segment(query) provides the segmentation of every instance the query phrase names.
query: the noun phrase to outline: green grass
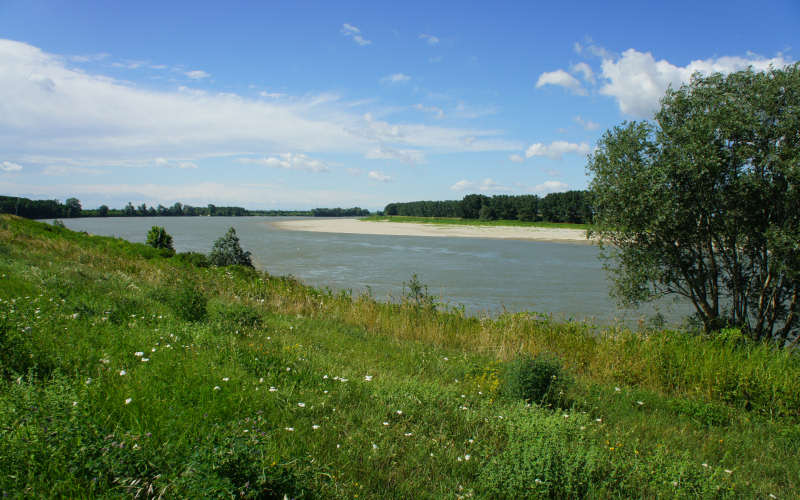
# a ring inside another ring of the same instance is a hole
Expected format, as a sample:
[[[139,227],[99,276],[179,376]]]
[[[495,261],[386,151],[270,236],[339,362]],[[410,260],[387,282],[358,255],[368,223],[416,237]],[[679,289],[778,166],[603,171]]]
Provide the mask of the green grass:
[[[589,226],[585,224],[560,223],[540,221],[536,222],[513,220],[484,220],[474,219],[452,218],[419,217],[409,216],[382,216],[374,215],[360,219],[365,221],[421,223],[445,225],[491,226],[537,227],[542,228],[557,228],[586,230]]]
[[[294,280],[240,268],[198,268],[139,245],[2,216],[0,228],[0,495],[15,497],[118,497],[122,496],[304,498],[450,498],[681,497],[692,498],[793,497],[800,488],[800,406],[798,357],[763,345],[750,345],[732,336],[719,341],[670,331],[649,331],[646,335],[576,323],[557,324],[534,314],[513,314],[490,320],[406,304],[387,304],[306,287]],[[521,353],[560,361],[571,382],[553,405],[511,399],[500,389]]]

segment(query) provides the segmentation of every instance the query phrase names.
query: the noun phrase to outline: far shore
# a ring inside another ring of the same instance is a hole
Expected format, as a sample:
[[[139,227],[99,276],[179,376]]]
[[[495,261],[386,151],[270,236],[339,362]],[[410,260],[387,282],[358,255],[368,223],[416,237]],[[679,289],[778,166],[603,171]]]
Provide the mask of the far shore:
[[[471,226],[419,223],[376,221],[365,221],[355,218],[316,218],[308,219],[270,222],[274,226],[284,230],[355,234],[410,236],[439,237],[456,237],[548,241],[592,244],[593,240],[587,239],[585,230],[577,229],[501,226]]]

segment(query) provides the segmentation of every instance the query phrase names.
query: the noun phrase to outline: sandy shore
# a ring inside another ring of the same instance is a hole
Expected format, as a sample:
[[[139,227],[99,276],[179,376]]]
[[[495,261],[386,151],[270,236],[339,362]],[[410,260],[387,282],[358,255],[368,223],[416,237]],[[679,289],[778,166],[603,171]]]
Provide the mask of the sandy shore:
[[[592,243],[587,239],[585,230],[507,226],[475,226],[445,225],[421,223],[362,221],[358,219],[326,218],[316,218],[273,222],[272,225],[285,230],[357,234],[413,236],[485,238],[548,241],[558,241],[580,243]]]

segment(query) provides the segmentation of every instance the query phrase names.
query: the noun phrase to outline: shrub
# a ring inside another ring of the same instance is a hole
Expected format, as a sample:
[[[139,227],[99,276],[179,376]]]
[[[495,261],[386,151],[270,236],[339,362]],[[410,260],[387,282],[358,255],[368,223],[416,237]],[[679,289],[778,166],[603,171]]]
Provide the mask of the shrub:
[[[175,297],[173,306],[176,313],[181,319],[194,322],[204,320],[207,315],[207,299],[200,290],[188,284],[184,284],[179,287]]]
[[[403,282],[403,286],[404,300],[415,306],[430,309],[435,309],[438,304],[438,297],[429,293],[428,286],[422,283],[419,279],[416,273],[413,273],[409,282]]]
[[[251,255],[249,251],[244,251],[241,247],[235,230],[232,226],[224,236],[215,241],[211,252],[209,256],[209,260],[212,265],[219,266],[240,265],[248,267],[254,267],[251,260]]]
[[[182,252],[175,255],[174,258],[177,262],[196,267],[204,268],[210,265],[208,258],[204,254],[196,252]]]
[[[172,236],[167,233],[163,227],[156,226],[152,226],[147,235],[146,244],[154,248],[170,250],[174,253],[173,240]]]
[[[556,404],[564,400],[564,393],[569,384],[560,360],[554,357],[545,355],[533,358],[527,355],[508,362],[503,366],[501,380],[501,393],[509,398],[523,399],[529,402],[543,404]]]
[[[65,228],[65,225],[63,221],[59,219],[54,219],[52,223],[53,226],[61,228]]]

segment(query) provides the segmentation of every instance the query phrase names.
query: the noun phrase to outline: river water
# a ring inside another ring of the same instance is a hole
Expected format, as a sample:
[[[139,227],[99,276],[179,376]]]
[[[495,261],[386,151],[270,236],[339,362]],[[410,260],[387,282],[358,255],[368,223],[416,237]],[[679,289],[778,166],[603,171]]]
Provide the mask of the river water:
[[[662,301],[655,306],[632,310],[618,309],[608,292],[609,285],[595,246],[586,244],[487,239],[340,234],[283,230],[270,225],[272,221],[290,219],[286,217],[133,217],[64,219],[67,228],[100,235],[115,236],[134,242],[145,242],[147,231],[154,225],[163,226],[173,238],[175,250],[208,253],[215,240],[233,226],[244,249],[251,251],[255,266],[274,275],[292,275],[307,284],[339,290],[352,290],[353,294],[370,293],[379,300],[393,300],[402,296],[404,284],[415,272],[431,293],[452,305],[463,305],[468,313],[493,315],[503,312],[533,311],[551,315],[557,319],[588,319],[604,325],[618,321],[633,324],[658,312],[664,316],[669,324],[676,324],[692,310],[687,304]]]

